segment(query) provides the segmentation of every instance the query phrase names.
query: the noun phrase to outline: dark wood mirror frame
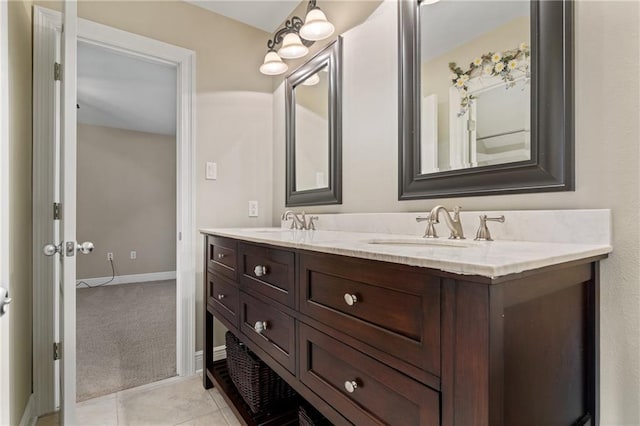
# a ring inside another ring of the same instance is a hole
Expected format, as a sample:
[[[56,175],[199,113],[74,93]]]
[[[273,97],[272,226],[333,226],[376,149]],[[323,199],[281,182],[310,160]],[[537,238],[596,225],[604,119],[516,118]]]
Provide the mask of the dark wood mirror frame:
[[[419,53],[419,4],[417,0],[400,0],[398,4],[399,34],[399,200],[557,191],[574,191],[573,32],[573,0],[531,0],[531,160],[504,164],[426,174],[421,174],[420,161],[420,125],[419,94],[420,90]]]
[[[342,204],[342,115],[341,111],[342,75],[341,67],[342,47],[342,40],[340,36],[336,41],[329,45],[289,75],[285,80],[286,103],[286,207],[337,204]],[[296,191],[295,136],[295,88],[310,76],[326,66],[328,67],[329,107],[329,156],[328,187],[300,191]]]

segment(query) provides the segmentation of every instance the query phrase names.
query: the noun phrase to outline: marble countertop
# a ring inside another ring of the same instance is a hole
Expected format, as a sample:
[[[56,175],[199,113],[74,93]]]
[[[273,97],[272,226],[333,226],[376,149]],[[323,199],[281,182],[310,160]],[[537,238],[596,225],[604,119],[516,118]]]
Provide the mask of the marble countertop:
[[[610,245],[602,243],[570,243],[502,240],[496,241],[450,240],[446,238],[425,239],[418,236],[381,233],[320,230],[312,231],[301,231],[278,228],[218,228],[214,229],[202,228],[200,233],[215,235],[283,247],[314,251],[435,269],[458,274],[483,276],[493,278],[577,260],[609,254],[613,249]]]

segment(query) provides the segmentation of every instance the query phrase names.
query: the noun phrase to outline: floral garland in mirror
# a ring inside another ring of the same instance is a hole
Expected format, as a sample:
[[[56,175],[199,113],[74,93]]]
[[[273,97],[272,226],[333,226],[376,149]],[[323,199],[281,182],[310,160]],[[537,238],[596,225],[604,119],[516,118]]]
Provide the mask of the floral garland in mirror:
[[[485,75],[495,77],[499,77],[504,81],[506,89],[514,87],[517,80],[523,78],[526,85],[530,79],[530,50],[528,44],[524,42],[517,48],[502,52],[489,52],[481,56],[474,59],[469,65],[469,69],[465,70],[461,68],[454,62],[449,62],[449,68],[452,72],[450,78],[453,84],[459,91],[461,102],[461,109],[457,116],[462,116],[467,112],[470,102],[475,98],[468,90],[469,81],[473,78]],[[519,72],[520,76],[516,76]]]

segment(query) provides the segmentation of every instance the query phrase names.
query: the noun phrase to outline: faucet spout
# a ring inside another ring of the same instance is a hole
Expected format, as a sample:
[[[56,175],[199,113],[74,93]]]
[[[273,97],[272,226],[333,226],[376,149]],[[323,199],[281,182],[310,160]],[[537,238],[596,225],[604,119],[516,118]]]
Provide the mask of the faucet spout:
[[[302,218],[298,216],[298,214],[290,210],[286,210],[281,217],[282,220],[287,220],[292,219],[290,229],[302,230],[306,230],[307,228],[305,215],[305,211],[301,213]]]
[[[456,206],[453,211],[454,214],[452,218],[451,215],[447,208],[442,205],[436,205],[431,211],[430,216],[431,220],[435,223],[439,223],[440,212],[444,211],[444,216],[445,222],[451,232],[449,239],[465,239],[459,214],[460,210],[460,207]]]

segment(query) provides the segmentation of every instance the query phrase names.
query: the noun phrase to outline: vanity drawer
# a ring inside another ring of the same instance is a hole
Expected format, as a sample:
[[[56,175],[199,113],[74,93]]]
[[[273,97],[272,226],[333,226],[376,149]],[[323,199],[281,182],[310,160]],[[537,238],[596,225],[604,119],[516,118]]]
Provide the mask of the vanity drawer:
[[[299,324],[300,340],[300,378],[302,382],[326,401],[350,421],[357,425],[400,425],[404,426],[421,425],[440,425],[439,393],[421,384],[368,356],[304,324]],[[355,381],[356,388],[351,387]]]
[[[235,281],[237,277],[236,271],[237,267],[237,242],[231,239],[215,236],[208,236],[207,241],[207,266],[210,271],[219,273]]]
[[[295,374],[295,323],[294,318],[284,313],[272,306],[246,293],[240,292],[241,332],[264,350],[293,374]],[[266,323],[266,327],[260,332],[256,331],[256,324],[259,322],[263,324]]]
[[[238,287],[234,283],[214,274],[207,273],[207,303],[214,308],[215,312],[226,319],[232,325],[236,328],[238,327],[239,291]]]
[[[439,377],[440,373],[440,279],[409,267],[400,267],[386,263],[328,255],[300,253],[300,294],[299,309],[301,313],[357,339],[366,344],[389,354],[424,371]]]
[[[246,290],[259,293],[288,306],[293,308],[295,303],[294,292],[295,271],[294,252],[249,244],[240,243],[239,248],[241,259],[240,263],[242,274],[240,279],[241,287]]]

